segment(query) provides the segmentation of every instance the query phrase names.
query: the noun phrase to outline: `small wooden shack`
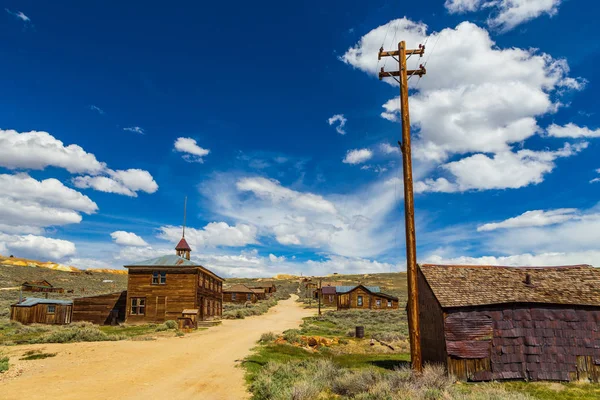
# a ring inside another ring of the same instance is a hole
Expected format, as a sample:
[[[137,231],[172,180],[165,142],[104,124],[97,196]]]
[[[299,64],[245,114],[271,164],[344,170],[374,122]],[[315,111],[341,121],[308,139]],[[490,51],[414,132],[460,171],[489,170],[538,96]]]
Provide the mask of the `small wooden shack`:
[[[319,296],[322,292],[322,289],[327,288],[333,288],[341,286],[343,286],[343,282],[337,281],[323,281],[319,283],[318,283],[315,289],[314,288],[313,297],[317,300]],[[319,289],[319,284],[321,287],[321,289]],[[329,292],[331,292],[331,289],[329,289]]]
[[[243,304],[249,302],[256,303],[258,299],[257,293],[244,284],[237,284],[223,290],[223,302],[238,303]]]
[[[176,255],[167,255],[124,266],[128,269],[128,283],[126,313],[126,322],[131,324],[163,322],[167,320],[176,320],[181,317],[184,310],[199,309],[199,320],[208,320],[222,315],[222,286],[224,279],[200,265],[190,260],[190,248],[183,237],[176,247]]]
[[[323,305],[328,306],[336,306],[337,302],[337,298],[336,294],[337,294],[335,286],[326,286],[321,289],[321,295],[322,293],[321,300]]]
[[[250,288],[256,295],[258,300],[265,300],[267,296],[266,294],[265,289],[259,288],[261,289],[255,288]]]
[[[120,292],[95,296],[78,298],[74,299],[73,304],[73,312],[72,321],[88,321],[100,325],[115,325],[126,320],[126,307],[127,291]]]
[[[265,293],[268,295],[270,295],[276,292],[277,291],[276,287],[274,283],[267,283],[263,282],[255,286],[254,284],[252,287],[254,289],[264,289]]]
[[[379,287],[375,286],[365,286],[361,284],[356,286],[336,286],[336,296],[337,308],[338,310],[347,309],[368,309],[389,310],[398,309],[398,298],[381,292]]]
[[[28,298],[21,302],[11,305],[10,320],[26,324],[36,323],[62,325],[71,323],[72,305],[72,301],[66,300],[45,299],[37,298]]]
[[[587,265],[558,267],[518,267],[419,265],[417,275],[420,310],[420,334],[423,361],[445,365],[449,373],[462,380],[479,381],[515,379],[569,381],[589,379],[597,382],[600,377],[600,270]]]
[[[64,288],[56,288],[46,280],[38,280],[36,281],[28,281],[24,282],[21,286],[21,290],[24,292],[32,292],[53,293],[64,293]]]

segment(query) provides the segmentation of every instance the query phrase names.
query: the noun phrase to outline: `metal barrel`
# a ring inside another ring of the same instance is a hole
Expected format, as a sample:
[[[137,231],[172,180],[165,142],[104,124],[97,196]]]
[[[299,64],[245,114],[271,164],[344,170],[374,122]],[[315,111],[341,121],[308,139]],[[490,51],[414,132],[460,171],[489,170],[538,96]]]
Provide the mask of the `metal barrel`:
[[[355,337],[358,338],[364,338],[364,326],[356,326],[355,331]]]

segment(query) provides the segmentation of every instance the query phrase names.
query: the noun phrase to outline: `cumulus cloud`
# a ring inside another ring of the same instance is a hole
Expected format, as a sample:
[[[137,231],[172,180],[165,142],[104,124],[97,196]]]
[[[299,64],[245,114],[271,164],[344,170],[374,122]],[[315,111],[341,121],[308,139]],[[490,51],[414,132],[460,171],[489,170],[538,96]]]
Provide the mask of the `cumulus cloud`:
[[[239,247],[258,243],[256,238],[257,232],[257,228],[251,225],[245,224],[238,224],[231,226],[224,222],[211,222],[202,229],[186,228],[186,240],[192,248],[225,246],[226,247]],[[162,226],[158,237],[176,243],[181,239],[182,230],[182,226]]]
[[[554,151],[541,151],[521,150],[515,153],[511,152],[501,152],[490,156],[483,154],[478,154],[453,162],[443,165],[442,168],[453,175],[453,183],[445,178],[429,179],[416,183],[415,192],[459,192],[473,190],[505,189],[510,188],[515,189],[542,182],[545,174],[550,173],[555,167],[555,159],[573,156],[588,147],[586,142],[573,145],[567,144],[561,149]]]
[[[518,216],[499,222],[489,223],[482,225],[477,228],[477,231],[491,231],[499,229],[506,229],[517,228],[552,225],[562,223],[578,217],[578,209],[566,208],[565,209],[547,210],[536,210],[528,211]]]
[[[355,165],[357,164],[361,164],[367,161],[373,157],[372,151],[368,149],[355,149],[353,150],[349,150],[343,160],[343,163],[351,164]]]
[[[4,247],[12,254],[26,258],[39,258],[53,260],[57,260],[67,256],[74,255],[76,251],[75,244],[69,241],[28,234],[29,235],[8,235],[0,233],[0,247]]]
[[[0,130],[0,165],[9,169],[25,169],[42,170],[50,166],[63,168],[72,173],[99,173],[106,168],[104,163],[99,162],[93,154],[85,152],[80,146],[73,144],[66,146],[47,132],[39,131],[33,131],[20,133],[13,130]]]
[[[135,127],[127,127],[122,129],[125,131],[127,131],[143,135],[144,133],[145,135],[144,129],[138,126],[133,126]]]
[[[536,121],[542,116],[554,113],[561,105],[559,97],[566,90],[580,90],[585,85],[583,81],[569,77],[569,67],[565,60],[554,58],[535,49],[501,48],[496,45],[486,30],[468,22],[428,35],[426,25],[403,18],[394,20],[367,33],[341,57],[342,61],[372,76],[377,76],[377,55],[380,47],[392,48],[396,45],[387,31],[396,31],[396,35],[406,40],[408,48],[416,48],[428,38],[428,49],[436,50],[430,54],[426,49],[427,65],[427,76],[420,80],[414,79],[410,81],[413,89],[410,101],[411,120],[415,137],[413,155],[419,161],[440,163],[455,155],[475,153],[508,154],[513,145],[543,132]],[[383,118],[394,121],[398,121],[399,109],[399,98],[393,98],[384,104]],[[409,61],[409,68],[414,69],[423,60],[413,57]],[[385,80],[390,84],[397,85],[394,80]]]
[[[79,223],[82,219],[80,212],[88,214],[95,213],[98,209],[97,205],[88,197],[72,189],[65,186],[59,181],[52,178],[40,181],[36,180],[28,175],[23,173],[14,175],[0,174],[0,187],[4,187],[0,195],[0,231],[10,233],[41,233],[43,227]]]
[[[586,127],[581,127],[576,125],[572,123],[568,123],[567,125],[561,126],[554,124],[550,125],[547,129],[547,135],[560,138],[596,138],[600,137],[600,129],[593,130]]]
[[[441,256],[435,255],[430,256],[423,261],[426,263],[452,265],[481,265],[504,266],[558,266],[588,264],[596,267],[600,266],[600,251],[595,251],[591,250],[582,252],[552,252],[536,254],[527,253],[507,256],[488,256],[474,257],[464,256],[449,258]]]
[[[393,146],[388,143],[381,143],[379,146],[380,151],[384,154],[399,154],[400,150],[399,146]]]
[[[277,256],[273,254],[269,254],[269,260],[273,263],[280,263],[285,261],[286,259],[286,257],[284,256],[277,257]]]
[[[110,193],[120,194],[132,197],[137,197],[137,192],[142,191],[148,193],[153,193],[158,190],[158,186],[149,172],[140,169],[118,170],[115,171],[110,169],[106,171],[109,176],[81,176],[73,178],[73,184],[79,188],[92,188],[99,191]]]
[[[134,233],[130,232],[122,231],[114,231],[110,235],[116,244],[127,246],[148,246],[148,243],[139,236]]]
[[[335,129],[339,134],[343,135],[347,134],[344,128],[347,121],[343,114],[336,114],[328,119],[328,124],[331,126],[335,124],[335,123],[339,123],[338,124]]]
[[[488,19],[487,22],[490,27],[499,29],[504,32],[511,30],[521,24],[545,14],[551,16],[558,14],[558,8],[563,0],[461,0],[446,0],[445,6],[450,13],[462,13],[478,11],[484,9],[492,10],[492,13]]]
[[[188,162],[192,162],[203,163],[204,161],[203,157],[209,154],[210,150],[202,148],[197,143],[195,139],[189,138],[180,137],[175,141],[174,146],[174,151],[185,153],[182,157]]]

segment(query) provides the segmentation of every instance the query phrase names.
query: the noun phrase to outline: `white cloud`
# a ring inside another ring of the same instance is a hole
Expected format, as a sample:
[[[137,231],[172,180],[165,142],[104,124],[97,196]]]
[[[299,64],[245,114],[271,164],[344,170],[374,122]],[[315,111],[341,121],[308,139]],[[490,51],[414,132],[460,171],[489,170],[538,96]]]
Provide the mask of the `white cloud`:
[[[427,60],[427,75],[419,80],[413,78],[410,82],[414,90],[409,101],[414,138],[414,155],[417,161],[441,163],[456,154],[482,153],[509,154],[513,145],[543,132],[536,119],[554,112],[561,106],[559,95],[567,89],[579,90],[583,88],[583,81],[568,77],[569,67],[565,60],[554,58],[535,49],[499,48],[486,30],[468,22],[463,22],[454,29],[448,28],[430,35],[425,56]],[[393,35],[385,35],[389,31],[397,32],[396,36],[406,40],[408,48],[416,48],[428,38],[426,25],[405,19],[398,19],[374,29],[365,35],[341,57],[342,61],[372,76],[376,76],[378,71],[378,51],[382,44],[385,49],[394,48]],[[398,121],[399,105],[398,98],[393,98],[384,104],[383,118],[393,121]],[[411,57],[408,68],[415,69],[423,60],[418,57]],[[390,84],[397,85],[394,80],[385,80]]]
[[[122,231],[114,231],[110,235],[116,244],[127,246],[148,246],[148,243],[139,236],[134,233],[130,232]]]
[[[224,222],[211,222],[202,229],[186,228],[186,239],[192,248],[224,246],[231,247],[239,247],[258,243],[256,239],[257,232],[257,228],[251,225],[245,224],[239,224],[231,226]],[[164,226],[160,228],[159,237],[165,240],[168,240],[174,243],[178,242],[181,238],[182,230],[182,226]]]
[[[30,18],[22,12],[20,11],[15,12],[8,10],[10,9],[5,8],[5,11],[10,14],[14,16],[22,21],[26,23],[31,22]]]
[[[558,14],[558,7],[563,0],[457,0],[446,0],[445,6],[450,13],[461,13],[472,12],[484,9],[490,9],[494,11],[487,21],[490,27],[497,28],[504,32],[514,29],[516,26],[545,14],[552,16]]]
[[[435,255],[430,256],[425,259],[424,263],[455,265],[482,265],[505,266],[558,266],[588,264],[593,266],[600,267],[600,251],[591,250],[582,252],[552,252],[536,254],[527,253],[507,256],[490,256],[472,257],[464,256],[451,258]]]
[[[85,152],[80,146],[73,144],[66,146],[47,132],[35,131],[19,133],[13,130],[0,130],[0,166],[12,169],[27,169],[42,170],[49,166],[60,167],[72,173],[99,173],[105,169],[105,164],[98,161],[93,154]]]
[[[122,129],[125,131],[133,132],[135,133],[143,135],[145,134],[144,129],[138,126],[133,126],[135,127],[127,127]]]
[[[142,191],[148,193],[153,193],[158,190],[158,186],[151,175],[148,171],[138,169],[120,170],[113,170],[107,169],[107,172],[110,177],[102,176],[81,176],[73,178],[73,184],[79,188],[92,188],[99,191],[110,193],[120,194],[132,197],[137,197],[137,192]]]
[[[385,154],[399,154],[400,152],[400,148],[397,146],[393,146],[388,143],[384,143],[386,142],[382,143],[379,146],[380,151]]]
[[[60,259],[67,256],[74,255],[76,251],[75,244],[69,241],[28,234],[29,235],[8,235],[0,233],[0,247],[3,246],[12,254],[26,258],[47,258],[51,260]]]
[[[59,181],[54,178],[38,181],[26,174],[22,173],[14,175],[0,174],[0,187],[4,188],[0,194],[0,231],[10,233],[41,233],[43,227],[71,224],[81,222],[82,218],[79,212],[90,214],[95,213],[98,209],[97,205],[85,195],[65,186]]]
[[[101,260],[87,258],[73,257],[65,260],[64,264],[75,267],[79,269],[115,269],[116,266],[112,263]]]
[[[237,181],[236,186],[239,191],[246,192],[252,192],[258,197],[271,200],[273,203],[288,202],[296,208],[318,212],[336,214],[336,207],[330,202],[326,200],[321,196],[310,193],[302,193],[284,187],[277,181],[255,176],[254,178],[244,178]]]
[[[95,111],[102,115],[105,114],[104,110],[103,110],[100,108],[94,105],[90,105],[89,108],[90,110]]]
[[[306,262],[309,271],[314,274],[323,275],[323,272],[330,274],[336,272],[342,274],[362,274],[391,272],[398,272],[401,268],[399,264],[382,263],[374,260],[370,260],[356,257],[328,256],[327,260],[319,261],[310,260]]]
[[[198,146],[196,140],[189,138],[180,137],[175,141],[174,146],[175,151],[180,152],[187,153],[183,155],[185,161],[192,162],[204,163],[203,157],[209,154],[210,150]]]
[[[273,254],[269,254],[269,260],[273,263],[281,263],[285,261],[287,259],[285,258],[287,257],[283,256],[278,257]]]
[[[600,129],[592,130],[587,127],[581,127],[576,125],[572,123],[568,123],[567,125],[561,126],[554,124],[550,125],[547,129],[548,136],[563,138],[596,138],[600,137]]]
[[[499,229],[505,229],[529,227],[553,225],[562,223],[574,219],[578,217],[578,210],[570,208],[563,209],[549,210],[536,210],[528,211],[518,216],[499,222],[485,224],[478,227],[476,231],[491,231]]]
[[[343,135],[347,134],[344,128],[347,121],[343,114],[336,114],[328,119],[328,124],[331,126],[337,122],[339,122],[335,129],[339,134]]]
[[[509,151],[495,154],[491,157],[484,154],[478,154],[453,162],[443,165],[442,168],[454,175],[454,183],[444,178],[430,179],[421,182],[417,182],[415,191],[420,192],[451,192],[475,190],[505,189],[510,188],[515,189],[542,182],[545,174],[550,173],[556,166],[554,161],[558,158],[572,156],[588,147],[586,142],[573,145],[567,143],[563,148],[556,151],[541,151],[521,150],[515,153]]]
[[[349,150],[343,160],[343,163],[352,164],[354,165],[363,163],[367,161],[373,157],[372,151],[368,149],[355,149],[353,150]]]

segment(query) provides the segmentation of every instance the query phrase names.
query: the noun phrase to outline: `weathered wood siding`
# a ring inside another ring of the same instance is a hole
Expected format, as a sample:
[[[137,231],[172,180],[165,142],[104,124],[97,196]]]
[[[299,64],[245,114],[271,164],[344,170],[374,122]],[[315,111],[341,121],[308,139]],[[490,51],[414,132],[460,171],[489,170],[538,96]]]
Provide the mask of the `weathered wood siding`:
[[[200,309],[200,319],[203,320],[212,319],[216,317],[220,317],[222,314],[222,303],[223,301],[222,282],[207,274],[202,271],[198,271],[196,294],[197,298],[198,309]]]
[[[448,350],[448,370],[460,379],[479,380],[491,380],[516,379],[569,381],[585,375],[591,379],[598,379],[600,362],[600,308],[568,307],[544,305],[523,304],[510,307],[483,307],[468,309],[449,310],[445,322],[445,337]]]
[[[233,303],[244,304],[249,301],[253,303],[256,303],[258,299],[256,294],[241,292],[223,292],[223,301]],[[233,300],[233,294],[235,294],[235,300]]]
[[[180,317],[183,310],[199,308],[197,300],[197,273],[195,269],[138,269],[130,268],[128,275],[127,305],[126,310],[127,314],[126,321],[132,324],[140,323],[161,322],[168,320],[176,320]],[[131,298],[145,298],[145,315],[131,315]],[[166,271],[166,284],[152,284],[153,270],[160,271]]]
[[[347,293],[338,293],[336,302],[339,310],[340,309],[398,309],[398,300],[392,300],[392,307],[388,307],[388,298],[377,294],[378,293],[371,293],[359,286],[353,290]],[[359,296],[362,296],[362,305],[359,305]],[[377,300],[380,300],[380,306],[377,305]]]
[[[336,299],[336,294],[323,294],[322,297],[322,304],[328,306],[334,306],[337,304]]]
[[[117,321],[120,322],[125,321],[126,315],[127,295],[127,291],[121,292],[89,297],[77,298],[73,300],[73,322],[80,321],[88,321],[100,325],[111,324],[113,310],[118,314]]]
[[[373,294],[371,300],[372,309],[379,310],[389,310],[398,309],[398,300],[389,299],[389,298],[375,294]]]
[[[48,313],[48,306],[52,306],[52,304],[39,304],[28,307],[11,306],[10,320],[19,322],[23,324],[29,324],[34,323],[62,325],[71,323],[72,305],[56,304],[54,313]]]
[[[442,308],[433,293],[420,270],[418,272],[418,279],[419,307],[420,333],[422,353],[422,358],[425,363],[441,363],[445,365],[447,361],[447,357],[444,338],[444,317]]]

